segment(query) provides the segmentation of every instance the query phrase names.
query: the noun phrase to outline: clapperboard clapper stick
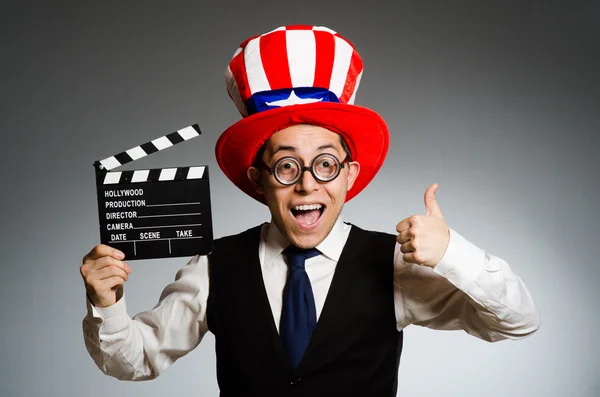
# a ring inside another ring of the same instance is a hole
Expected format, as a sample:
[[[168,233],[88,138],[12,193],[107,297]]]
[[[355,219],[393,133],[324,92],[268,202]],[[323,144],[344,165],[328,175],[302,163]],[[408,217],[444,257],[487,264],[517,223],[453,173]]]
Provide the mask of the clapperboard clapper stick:
[[[198,136],[201,132],[197,123],[136,147],[94,163],[96,171],[96,180],[101,243],[118,249],[124,252],[128,260],[205,255],[211,252],[213,247],[213,240],[208,165],[171,168],[124,171],[112,171],[117,167]]]

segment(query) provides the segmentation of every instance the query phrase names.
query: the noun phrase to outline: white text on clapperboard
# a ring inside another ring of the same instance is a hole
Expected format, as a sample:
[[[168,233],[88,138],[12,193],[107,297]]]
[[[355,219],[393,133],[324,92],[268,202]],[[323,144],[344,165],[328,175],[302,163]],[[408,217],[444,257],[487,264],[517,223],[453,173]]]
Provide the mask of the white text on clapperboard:
[[[146,199],[132,199],[130,200],[108,201],[105,204],[105,208],[115,209],[124,208],[137,208],[146,207]],[[117,198],[143,196],[145,192],[140,188],[134,189],[108,190],[104,192],[105,198]],[[106,212],[106,220],[115,220],[138,219],[138,211],[128,211]],[[134,230],[133,222],[122,222],[120,223],[110,223],[106,225],[108,231]],[[139,239],[144,240],[161,239],[160,231],[155,231],[151,232],[139,232]],[[127,241],[127,235],[123,233],[110,234],[110,241]],[[192,230],[176,230],[176,235],[178,238],[193,237]]]

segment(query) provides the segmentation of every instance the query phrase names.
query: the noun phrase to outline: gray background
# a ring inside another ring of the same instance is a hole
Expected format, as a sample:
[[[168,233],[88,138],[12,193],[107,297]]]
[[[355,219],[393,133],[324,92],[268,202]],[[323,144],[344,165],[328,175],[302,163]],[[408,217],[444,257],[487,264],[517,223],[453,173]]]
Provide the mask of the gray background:
[[[529,339],[488,344],[461,332],[433,331],[412,326],[406,329],[399,390],[401,396],[600,396],[600,349],[597,341],[600,268],[597,264],[600,222],[597,207],[599,188],[599,88],[600,10],[597,2],[391,2],[236,2],[35,2],[5,1],[0,7],[1,93],[1,180],[0,396],[217,396],[212,335],[155,381],[140,383],[121,382],[100,373],[85,351],[80,324],[85,312],[84,290],[79,271],[82,256],[99,241],[93,162],[197,121],[205,133],[193,141],[143,159],[124,169],[204,164],[210,166],[215,236],[230,235],[268,219],[268,210],[237,191],[216,166],[213,149],[219,134],[240,118],[225,91],[222,72],[241,40],[285,24],[302,23],[328,26],[352,40],[364,59],[366,68],[356,103],[376,110],[388,121],[392,135],[389,158],[372,184],[345,207],[345,218],[363,227],[392,232],[399,220],[424,211],[423,194],[429,184],[439,182],[438,201],[449,225],[480,247],[508,261],[527,284],[542,314],[542,328]],[[134,271],[126,287],[130,315],[154,306],[162,289],[188,259],[131,262]]]

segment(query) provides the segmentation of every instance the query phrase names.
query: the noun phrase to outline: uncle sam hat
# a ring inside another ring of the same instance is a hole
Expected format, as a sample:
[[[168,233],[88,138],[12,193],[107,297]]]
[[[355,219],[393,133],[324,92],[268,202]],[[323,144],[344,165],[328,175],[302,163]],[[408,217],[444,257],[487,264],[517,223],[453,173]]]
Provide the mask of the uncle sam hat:
[[[354,197],[368,185],[383,164],[389,145],[388,127],[382,117],[370,109],[353,104],[363,71],[362,59],[350,41],[328,28],[302,25],[281,27],[267,33],[249,38],[240,45],[226,69],[225,76],[228,93],[243,118],[223,132],[216,144],[215,153],[218,164],[228,178],[245,193],[264,204],[264,197],[256,192],[252,183],[247,177],[247,169],[253,164],[258,150],[275,132],[296,124],[308,124],[323,127],[341,135],[348,145],[352,159],[360,163],[360,172],[353,186],[346,195],[346,202]]]

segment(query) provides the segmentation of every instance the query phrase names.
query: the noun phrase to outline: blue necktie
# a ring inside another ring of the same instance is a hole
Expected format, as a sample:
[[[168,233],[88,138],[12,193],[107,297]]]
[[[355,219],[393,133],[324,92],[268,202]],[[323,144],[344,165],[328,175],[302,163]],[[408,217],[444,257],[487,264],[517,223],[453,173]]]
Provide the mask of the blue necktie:
[[[298,366],[308,345],[313,332],[316,326],[316,311],[314,298],[309,278],[305,270],[305,260],[321,253],[316,249],[301,249],[291,245],[283,253],[287,260],[288,266],[288,276],[283,295],[283,303],[280,324],[280,335],[283,345],[294,368]]]

